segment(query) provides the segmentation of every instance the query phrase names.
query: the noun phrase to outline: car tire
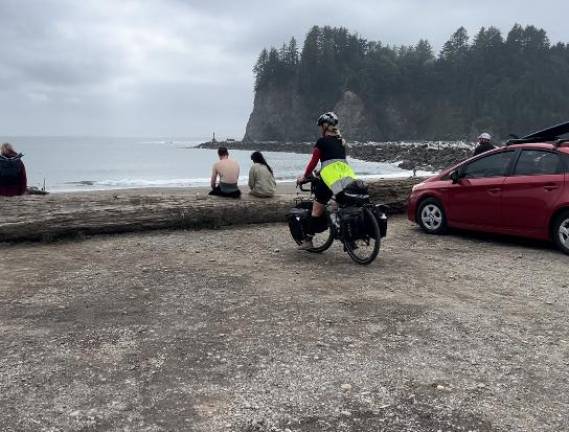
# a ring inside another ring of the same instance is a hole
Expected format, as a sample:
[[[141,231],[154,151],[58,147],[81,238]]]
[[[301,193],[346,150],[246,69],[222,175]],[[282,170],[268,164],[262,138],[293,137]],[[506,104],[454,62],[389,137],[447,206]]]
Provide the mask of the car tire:
[[[560,250],[565,253],[569,255],[569,209],[559,214],[556,218],[553,225],[552,233],[555,243]]]
[[[417,211],[416,220],[420,227],[428,234],[444,234],[447,230],[447,220],[443,205],[438,199],[432,198],[427,198],[420,203]]]

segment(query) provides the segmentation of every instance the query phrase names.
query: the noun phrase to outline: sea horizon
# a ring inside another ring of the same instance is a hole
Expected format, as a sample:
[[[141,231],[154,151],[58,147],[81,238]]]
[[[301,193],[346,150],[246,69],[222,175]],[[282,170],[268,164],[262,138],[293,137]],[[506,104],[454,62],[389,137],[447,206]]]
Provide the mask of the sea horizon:
[[[204,137],[122,137],[32,136],[2,136],[0,140],[10,140],[18,152],[22,153],[28,176],[28,185],[41,189],[45,183],[47,192],[71,192],[144,188],[188,188],[209,186],[212,165],[218,159],[214,149],[201,149],[195,147],[209,139]],[[273,168],[277,182],[293,181],[304,169],[309,157],[305,154],[282,152],[263,152]],[[390,178],[411,176],[410,171],[400,169],[393,163],[366,162],[350,158],[356,172],[363,178]],[[231,150],[231,156],[237,160],[241,166],[240,185],[247,185],[251,151]]]

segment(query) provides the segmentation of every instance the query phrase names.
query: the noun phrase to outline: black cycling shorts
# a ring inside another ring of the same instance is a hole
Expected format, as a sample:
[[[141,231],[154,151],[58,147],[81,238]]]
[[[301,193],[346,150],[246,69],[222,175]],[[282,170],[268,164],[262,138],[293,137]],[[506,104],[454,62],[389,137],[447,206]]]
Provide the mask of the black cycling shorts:
[[[331,198],[333,197],[333,193],[328,187],[320,178],[313,180],[312,186],[316,201],[321,204],[326,205]]]

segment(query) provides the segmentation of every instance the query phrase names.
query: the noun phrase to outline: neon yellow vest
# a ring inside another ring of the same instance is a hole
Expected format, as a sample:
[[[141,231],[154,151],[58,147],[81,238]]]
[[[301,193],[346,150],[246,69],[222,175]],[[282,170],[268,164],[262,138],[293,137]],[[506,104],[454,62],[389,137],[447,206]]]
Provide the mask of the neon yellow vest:
[[[357,178],[353,170],[347,162],[346,160],[337,159],[323,162],[321,167],[320,176],[326,185],[331,189],[334,194],[341,192],[346,186],[356,180]]]

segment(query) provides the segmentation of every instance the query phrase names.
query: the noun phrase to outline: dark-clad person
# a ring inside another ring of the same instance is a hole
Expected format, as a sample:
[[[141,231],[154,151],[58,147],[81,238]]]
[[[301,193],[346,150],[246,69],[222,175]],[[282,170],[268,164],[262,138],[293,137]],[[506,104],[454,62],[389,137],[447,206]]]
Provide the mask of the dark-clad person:
[[[0,196],[16,196],[25,194],[27,189],[27,177],[25,167],[21,159],[23,155],[15,151],[11,144],[5,143],[0,146]]]
[[[491,150],[495,149],[495,147],[491,142],[492,138],[490,134],[485,132],[478,137],[478,144],[475,149],[473,155],[476,156]]]
[[[261,152],[256,151],[250,155],[253,164],[249,172],[249,181],[250,195],[263,198],[273,197],[276,190],[276,182],[272,168],[269,166]]]
[[[234,198],[238,198],[241,196],[241,192],[238,186],[238,182],[240,170],[238,163],[232,159],[229,158],[229,153],[226,147],[218,147],[218,153],[219,161],[214,164],[212,169],[211,184],[212,191],[208,195],[213,195]]]

